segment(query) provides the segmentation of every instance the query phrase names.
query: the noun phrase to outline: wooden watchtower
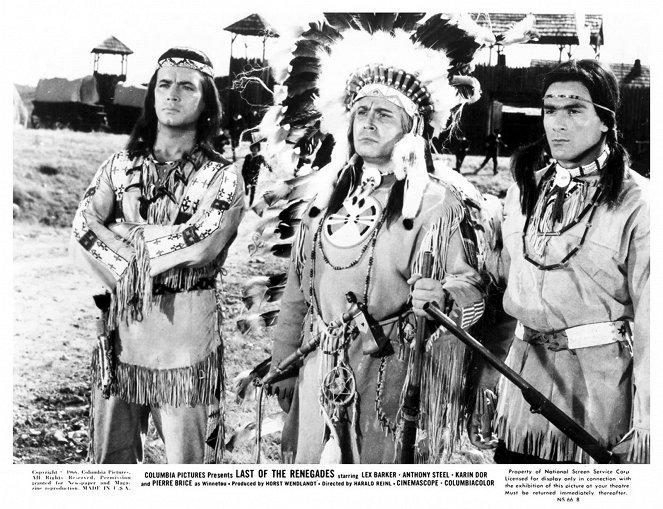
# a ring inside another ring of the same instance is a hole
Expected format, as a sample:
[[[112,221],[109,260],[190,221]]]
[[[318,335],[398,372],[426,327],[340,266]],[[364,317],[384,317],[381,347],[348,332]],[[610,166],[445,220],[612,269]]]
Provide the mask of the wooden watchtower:
[[[91,51],[94,56],[94,61],[93,74],[95,75],[99,74],[99,61],[102,54],[106,54],[121,55],[121,71],[119,75],[119,81],[126,81],[128,58],[128,56],[134,52],[114,36],[110,36],[102,42],[94,47]]]

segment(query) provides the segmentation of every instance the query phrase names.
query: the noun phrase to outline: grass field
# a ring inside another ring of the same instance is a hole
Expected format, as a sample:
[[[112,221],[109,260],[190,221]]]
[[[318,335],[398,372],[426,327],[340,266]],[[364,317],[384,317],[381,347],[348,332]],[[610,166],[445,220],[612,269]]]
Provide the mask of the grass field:
[[[15,129],[14,134],[14,203],[20,207],[14,222],[14,463],[79,463],[84,460],[87,447],[86,425],[89,408],[87,397],[89,380],[88,363],[94,340],[94,308],[91,296],[100,286],[88,276],[73,267],[67,255],[69,228],[79,200],[100,163],[126,143],[126,136],[53,130]],[[230,382],[238,373],[259,363],[268,355],[272,339],[270,331],[254,330],[242,335],[237,329],[235,320],[245,312],[241,300],[241,283],[250,277],[285,268],[286,261],[267,257],[250,259],[247,248],[259,217],[249,211],[239,229],[238,236],[230,250],[226,265],[224,318],[225,368],[228,382],[227,419],[228,436],[255,421],[254,403],[240,405],[235,403]],[[493,178],[491,170],[484,169],[485,174],[469,177],[481,190],[503,196],[510,182],[505,159],[500,159],[500,174]],[[254,463],[254,448],[251,440],[243,440],[225,457],[228,463]],[[278,461],[279,433],[268,436],[263,444],[263,462]],[[163,462],[163,448],[152,430],[147,451],[147,462]],[[459,463],[490,461],[466,443],[462,452],[453,461]],[[463,172],[473,171],[484,158],[470,155],[465,162]],[[279,416],[278,404],[270,398],[265,407],[265,415]],[[259,183],[258,193],[273,184],[274,174],[269,174]],[[442,156],[451,163],[451,156]]]

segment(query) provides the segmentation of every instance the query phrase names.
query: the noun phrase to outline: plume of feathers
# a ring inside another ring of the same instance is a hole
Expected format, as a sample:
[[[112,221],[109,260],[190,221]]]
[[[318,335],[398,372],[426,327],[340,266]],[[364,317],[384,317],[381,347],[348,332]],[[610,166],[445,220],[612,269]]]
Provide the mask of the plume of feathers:
[[[259,330],[265,327],[271,326],[275,324],[278,316],[278,309],[273,310],[258,314],[259,313],[253,313],[238,319],[236,324],[239,331],[244,334],[248,333],[251,330]]]
[[[264,360],[252,369],[248,369],[241,372],[233,379],[232,384],[235,394],[235,400],[237,403],[244,402],[248,402],[253,400],[255,395],[255,386],[254,382],[263,378],[269,371],[271,361],[271,357]]]
[[[503,33],[497,36],[497,43],[503,46],[515,44],[520,44],[539,40],[540,36],[535,27],[536,19],[534,15],[530,13],[521,20],[515,23]]]
[[[225,445],[226,450],[231,451],[237,446],[241,444],[255,439],[257,431],[257,427],[256,423],[252,421],[239,428],[236,432],[231,435]],[[266,416],[262,419],[261,435],[266,436],[272,434],[281,432],[283,428],[285,416],[285,413],[281,412],[277,412]]]
[[[468,14],[382,13],[327,13],[306,24],[279,30],[278,48],[270,60],[277,85],[274,90],[274,106],[268,109],[259,127],[260,134],[266,139],[264,152],[276,174],[285,177],[277,186],[263,195],[252,209],[263,218],[256,230],[250,250],[253,256],[273,255],[284,258],[290,256],[293,237],[306,207],[323,209],[339,175],[352,162],[348,137],[349,112],[346,101],[346,81],[350,75],[368,63],[379,63],[386,68],[402,69],[417,76],[431,94],[433,111],[425,120],[436,131],[446,128],[450,112],[457,114],[459,105],[475,101],[480,97],[480,85],[471,75],[476,51],[497,41],[491,30],[478,24]],[[404,138],[395,151],[402,161],[401,179],[407,175],[404,208],[405,217],[414,217],[420,205],[422,192],[428,181],[422,150]],[[273,303],[282,290],[276,284],[271,292],[265,288],[260,290],[252,282],[247,287],[245,302],[250,314],[238,321],[238,326],[245,331],[274,321],[270,310],[260,314],[261,306]]]

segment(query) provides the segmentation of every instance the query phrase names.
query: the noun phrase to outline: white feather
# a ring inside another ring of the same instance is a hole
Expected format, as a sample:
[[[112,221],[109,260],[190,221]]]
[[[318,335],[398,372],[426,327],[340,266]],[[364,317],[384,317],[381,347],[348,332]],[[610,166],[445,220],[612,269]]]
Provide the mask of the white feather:
[[[499,43],[504,46],[513,44],[526,43],[532,40],[539,40],[539,34],[535,28],[536,19],[534,15],[530,13],[521,20],[513,24],[502,36]]]
[[[332,133],[335,139],[344,138],[347,134],[349,113],[345,105],[346,86],[348,78],[355,72],[369,64],[378,63],[387,68],[401,69],[416,76],[426,87],[433,97],[434,114],[431,119],[431,124],[435,130],[443,129],[453,107],[461,101],[457,94],[456,89],[449,84],[447,72],[449,61],[443,52],[432,50],[412,42],[408,33],[397,29],[393,35],[382,31],[371,34],[364,31],[349,30],[343,33],[343,38],[333,46],[331,53],[325,51],[320,54],[320,75],[317,83],[319,94],[315,101],[316,108],[323,113],[321,128],[324,132]]]
[[[392,160],[394,164],[394,172],[398,180],[406,179],[403,201],[402,213],[405,219],[410,219],[415,218],[422,202],[424,192],[428,184],[429,180],[425,160],[425,141],[421,136],[417,136],[409,132],[400,140],[395,144],[392,155]]]

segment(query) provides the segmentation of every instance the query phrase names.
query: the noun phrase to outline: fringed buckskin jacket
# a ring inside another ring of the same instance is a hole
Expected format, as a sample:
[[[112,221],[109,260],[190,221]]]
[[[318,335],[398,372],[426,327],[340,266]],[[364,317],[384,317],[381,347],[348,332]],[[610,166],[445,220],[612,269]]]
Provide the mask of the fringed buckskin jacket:
[[[411,230],[405,229],[400,218],[388,226],[383,215],[394,176],[385,176],[381,185],[365,199],[353,204],[348,199],[338,212],[325,218],[325,211],[312,220],[306,213],[293,248],[291,264],[274,338],[272,357],[274,366],[316,335],[320,335],[320,346],[307,356],[299,372],[292,405],[285,423],[282,440],[283,461],[303,463],[335,462],[392,463],[397,461],[400,415],[416,322],[409,303],[411,287],[406,283],[413,273],[419,273],[424,250],[434,254],[433,277],[443,282],[463,325],[467,327],[478,320],[484,309],[482,285],[472,250],[461,237],[461,225],[465,218],[465,210],[456,194],[444,185],[431,181],[424,195],[421,209]],[[421,405],[422,418],[416,462],[446,461],[459,437],[459,424],[464,414],[465,346],[447,333],[437,331],[428,340],[424,362]],[[368,314],[389,341],[379,353],[365,354],[366,329],[359,325],[356,334],[329,325],[348,310],[347,292],[353,292],[359,301],[366,299]]]
[[[217,403],[220,391],[220,309],[217,305],[217,293],[220,289],[219,275],[243,213],[243,185],[236,169],[226,161],[211,161],[199,149],[195,149],[178,162],[159,163],[150,154],[131,157],[127,151],[116,153],[101,165],[78,208],[73,225],[73,250],[111,292],[111,307],[108,321],[110,330],[114,332],[114,350],[116,358],[116,383],[111,392],[132,404],[189,406]]]
[[[520,193],[515,185],[507,192],[503,233],[506,253],[510,258],[508,284],[504,299],[504,310],[520,321],[506,363],[575,420],[606,447],[611,448],[624,438],[630,438],[629,461],[649,462],[649,318],[650,230],[649,207],[649,181],[628,169],[623,189],[614,208],[600,203],[592,217],[587,213],[576,225],[571,224],[596,193],[599,175],[580,177],[587,195],[577,204],[571,191],[563,201],[563,218],[557,229],[571,228],[541,241],[548,243],[539,259],[542,265],[556,264],[578,245],[579,249],[561,269],[542,270],[524,258],[523,239],[526,219],[520,208]],[[538,414],[533,414],[517,388],[503,379],[499,387],[498,416],[498,433],[508,449],[554,461],[589,462],[588,455],[560,431]],[[535,248],[527,242],[528,255],[535,256]],[[542,178],[547,168],[536,173],[537,182]]]

